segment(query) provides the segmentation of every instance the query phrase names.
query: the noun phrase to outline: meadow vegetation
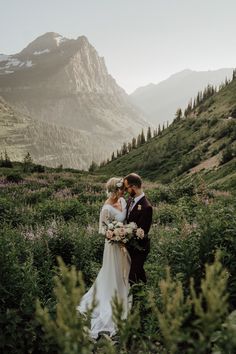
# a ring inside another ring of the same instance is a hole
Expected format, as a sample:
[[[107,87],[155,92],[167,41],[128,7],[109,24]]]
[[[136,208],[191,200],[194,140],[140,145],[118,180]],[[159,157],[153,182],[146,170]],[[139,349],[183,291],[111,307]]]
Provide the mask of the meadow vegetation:
[[[145,192],[154,207],[153,224],[151,231],[151,251],[145,266],[148,277],[147,285],[136,286],[133,290],[138,299],[127,321],[121,320],[121,307],[115,298],[113,303],[114,315],[119,331],[117,342],[112,342],[104,337],[96,342],[90,340],[88,334],[90,312],[86,318],[77,314],[75,308],[85,290],[91,286],[101,266],[104,238],[98,234],[99,211],[105,198],[104,184],[108,177],[106,174],[95,174],[66,169],[36,168],[31,161],[26,168],[25,164],[15,163],[10,167],[0,167],[0,271],[1,275],[0,298],[0,320],[1,330],[0,351],[4,353],[66,353],[216,353],[234,353],[236,349],[235,331],[236,321],[236,237],[236,203],[233,189],[217,189],[217,181],[225,177],[221,169],[217,178],[210,174],[206,183],[199,173],[197,178],[189,175],[172,183],[164,184],[145,180]]]

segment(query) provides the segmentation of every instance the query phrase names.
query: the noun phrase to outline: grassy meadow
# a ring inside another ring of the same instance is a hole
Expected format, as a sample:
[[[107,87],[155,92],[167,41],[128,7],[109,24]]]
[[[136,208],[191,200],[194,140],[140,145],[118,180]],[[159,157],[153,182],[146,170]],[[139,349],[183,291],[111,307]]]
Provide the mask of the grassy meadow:
[[[0,298],[1,307],[0,320],[1,328],[0,352],[8,353],[138,353],[234,353],[236,349],[235,331],[236,321],[235,307],[236,303],[236,202],[233,190],[210,189],[200,174],[192,178],[165,185],[152,181],[144,180],[145,193],[154,207],[153,223],[150,234],[151,240],[151,251],[145,266],[148,278],[147,284],[133,289],[138,300],[127,321],[122,321],[120,305],[114,300],[114,315],[119,331],[118,343],[103,339],[93,343],[88,337],[89,313],[87,320],[76,313],[75,308],[83,292],[91,286],[101,266],[104,240],[98,233],[99,211],[106,197],[104,187],[108,176],[72,170],[41,168],[14,162],[12,167],[0,167],[0,269],[1,275]]]

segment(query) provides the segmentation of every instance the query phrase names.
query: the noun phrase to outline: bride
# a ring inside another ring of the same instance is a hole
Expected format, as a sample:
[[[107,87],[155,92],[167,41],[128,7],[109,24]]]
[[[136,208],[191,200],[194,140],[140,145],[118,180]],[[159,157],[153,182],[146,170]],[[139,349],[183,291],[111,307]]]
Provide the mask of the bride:
[[[104,331],[109,332],[111,337],[117,332],[114,321],[112,319],[112,308],[111,303],[114,296],[117,296],[118,301],[123,303],[123,319],[127,318],[129,307],[128,295],[129,291],[129,284],[128,279],[130,267],[130,258],[128,252],[117,244],[111,243],[106,239],[104,249],[102,266],[94,283],[87,293],[83,296],[79,305],[77,308],[80,313],[85,313],[91,305],[93,301],[94,291],[97,304],[92,314],[90,334],[92,338],[96,339],[98,337],[99,333]],[[123,179],[114,177],[109,179],[106,185],[108,199],[105,202],[100,212],[99,227],[99,232],[106,236],[106,225],[113,220],[124,222],[126,217],[126,202],[123,197],[124,191]]]

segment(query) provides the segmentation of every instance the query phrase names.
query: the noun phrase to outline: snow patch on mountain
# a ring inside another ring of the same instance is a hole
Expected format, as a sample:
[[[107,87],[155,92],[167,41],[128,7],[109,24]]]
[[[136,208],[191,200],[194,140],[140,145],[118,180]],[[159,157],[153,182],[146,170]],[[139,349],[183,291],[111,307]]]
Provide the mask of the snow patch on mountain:
[[[3,66],[0,66],[0,70],[1,72],[7,74],[12,73],[15,72],[10,69],[16,68],[16,69],[24,67],[26,67],[28,68],[33,66],[32,60],[20,61],[19,59],[8,56],[4,56],[8,58],[4,60],[0,60],[0,61],[5,62],[7,62],[1,65]]]
[[[59,35],[60,36],[55,37],[56,43],[57,41],[57,46],[61,46],[59,45],[66,41],[68,40],[68,39],[64,37]]]
[[[27,60],[25,65],[27,66],[25,67],[32,67],[33,65],[31,60]]]
[[[45,49],[41,51],[36,51],[32,54],[35,55],[40,55],[45,53],[49,53],[51,51],[49,49]]]

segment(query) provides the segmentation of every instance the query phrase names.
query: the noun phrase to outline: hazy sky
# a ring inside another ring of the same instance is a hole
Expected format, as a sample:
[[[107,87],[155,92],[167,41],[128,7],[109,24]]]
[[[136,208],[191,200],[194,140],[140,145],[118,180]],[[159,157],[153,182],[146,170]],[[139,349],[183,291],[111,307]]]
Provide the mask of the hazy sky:
[[[156,83],[166,78],[172,74],[187,68],[195,70],[207,70],[225,67],[236,67],[236,0],[93,0],[0,0],[0,53],[9,54],[17,53],[38,36],[50,31],[57,32],[68,38],[76,38],[81,35],[85,35],[98,52],[100,56],[104,57],[109,72],[124,89],[129,93],[138,87],[146,85],[151,82]]]

